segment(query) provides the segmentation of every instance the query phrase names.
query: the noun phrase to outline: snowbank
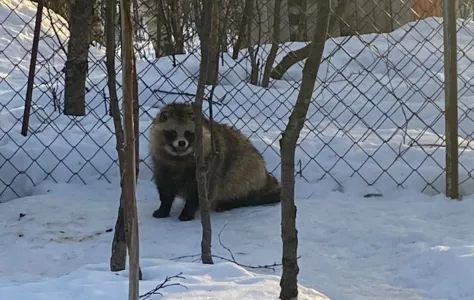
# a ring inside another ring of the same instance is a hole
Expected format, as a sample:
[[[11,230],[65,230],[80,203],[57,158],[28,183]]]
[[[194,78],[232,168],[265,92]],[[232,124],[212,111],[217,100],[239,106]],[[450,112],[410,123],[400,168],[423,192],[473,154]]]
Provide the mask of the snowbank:
[[[221,263],[213,265],[206,265],[194,263],[180,263],[158,260],[142,260],[143,279],[140,283],[140,295],[145,295],[164,282],[168,284],[180,284],[165,287],[156,291],[163,294],[163,298],[156,294],[143,299],[193,299],[220,300],[224,299],[235,300],[250,299],[261,300],[277,300],[280,290],[278,277],[273,275],[259,275],[248,271],[231,263]],[[77,300],[106,300],[125,299],[128,294],[128,272],[112,273],[105,264],[98,265],[86,265],[67,275],[53,279],[47,279],[37,282],[18,285],[0,285],[0,299],[33,300],[62,300],[66,299]],[[314,290],[299,286],[299,300],[330,300],[326,296]],[[172,278],[168,281],[165,277],[172,277],[177,275],[183,278]]]

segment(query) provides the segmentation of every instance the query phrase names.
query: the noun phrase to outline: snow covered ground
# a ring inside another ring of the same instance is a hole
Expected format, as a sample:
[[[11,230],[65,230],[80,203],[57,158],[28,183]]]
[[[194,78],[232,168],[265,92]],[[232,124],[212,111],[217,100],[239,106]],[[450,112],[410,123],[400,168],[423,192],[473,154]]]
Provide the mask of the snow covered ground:
[[[194,299],[198,300],[245,299],[277,299],[279,290],[278,277],[273,275],[255,275],[232,263],[223,263],[216,265],[204,265],[192,263],[176,263],[154,259],[142,260],[142,270],[144,278],[141,282],[141,290],[148,291],[140,295],[142,299]],[[20,285],[5,285],[0,291],[2,299],[16,299],[20,300],[43,299],[53,300],[72,299],[77,300],[82,299],[86,300],[95,299],[126,299],[128,291],[128,272],[110,273],[106,264],[84,265],[72,273],[61,277],[41,282],[36,282]],[[329,298],[313,290],[301,287],[299,300],[325,300]],[[165,278],[176,276],[169,281]],[[166,285],[161,284],[167,281]]]
[[[436,193],[444,191],[444,148],[421,148],[408,146],[415,140],[422,144],[442,143],[444,122],[440,111],[444,108],[442,50],[442,28],[438,19],[428,19],[417,24],[409,24],[390,34],[364,36],[346,41],[344,50],[336,49],[342,38],[327,42],[325,53],[332,56],[321,67],[319,78],[327,84],[317,86],[297,153],[297,191],[300,268],[301,293],[308,299],[325,299],[316,290],[335,300],[382,299],[474,299],[473,182],[469,175],[474,166],[473,152],[468,148],[460,155],[463,202],[453,202]],[[51,88],[57,88],[62,95],[62,74],[56,81],[52,63],[59,71],[64,65],[64,55],[57,51],[68,35],[66,29],[57,27],[59,38],[54,35],[50,23],[59,24],[62,18],[45,11],[29,136],[23,137],[20,132],[33,31],[36,4],[28,1],[0,0],[0,203],[0,299],[116,299],[124,296],[127,288],[126,272],[110,273],[107,267],[119,193],[113,125],[106,112],[103,92],[107,95],[104,66],[104,49],[91,48],[87,117],[76,118],[60,115],[51,102]],[[138,61],[140,97],[140,155],[142,159],[138,189],[141,261],[145,277],[140,292],[145,293],[169,276],[182,272],[185,279],[176,280],[186,287],[174,286],[162,290],[167,299],[277,299],[280,269],[244,269],[228,262],[205,267],[193,262],[200,249],[200,220],[184,223],[177,220],[178,202],[171,218],[163,220],[152,219],[151,212],[158,206],[158,195],[152,183],[147,154],[147,136],[150,119],[163,102],[193,100],[187,97],[152,90],[195,92],[199,61],[197,57],[181,55],[175,68],[167,57],[150,64],[150,57]],[[247,134],[263,153],[269,167],[279,177],[278,139],[297,95],[294,87],[301,78],[301,65],[292,67],[283,80],[272,82],[269,89],[248,85],[249,63],[234,61],[224,54],[225,66],[221,68],[216,97],[225,99],[223,105],[215,107],[216,119],[234,124]],[[218,234],[223,227],[222,244],[231,249],[238,263],[251,266],[272,264],[281,260],[280,207],[272,206],[236,210],[212,215],[215,254],[230,258],[230,254],[219,244]],[[458,30],[460,89],[460,140],[469,138],[474,129],[469,112],[474,103],[470,83],[474,70],[469,64],[474,57],[474,25],[471,21]],[[284,45],[278,55],[278,62],[287,51],[303,46],[295,43]],[[383,192],[383,197],[363,198],[373,192]]]
[[[434,197],[411,191],[398,191],[381,198],[363,198],[344,193],[327,191],[321,183],[313,187],[317,194],[308,199],[298,198],[298,218],[300,266],[300,284],[318,290],[331,299],[343,300],[410,299],[472,299],[474,295],[474,250],[472,228],[473,196],[455,204],[441,196]],[[119,190],[115,185],[92,184],[86,187],[82,185],[45,183],[34,191],[35,195],[1,204],[0,216],[2,232],[0,243],[0,297],[15,291],[27,299],[29,287],[20,284],[71,273],[67,276],[44,281],[30,290],[35,294],[41,290],[49,300],[53,292],[46,289],[48,285],[61,286],[59,293],[74,292],[85,283],[98,293],[102,282],[116,282],[104,285],[102,293],[119,293],[115,287],[119,284],[126,286],[124,274],[117,278],[109,274],[106,267],[110,256],[110,244],[114,232],[106,232],[114,226]],[[178,264],[173,267],[162,267],[149,259],[164,259],[169,266],[169,261],[194,262],[196,257],[176,258],[199,254],[201,233],[199,220],[184,223],[177,220],[181,203],[175,204],[170,219],[156,220],[150,215],[157,204],[157,196],[150,181],[140,181],[138,185],[140,245],[141,256],[145,268],[146,281],[141,288],[142,295],[167,276],[173,276],[181,271],[187,279],[179,282],[202,291],[203,286],[218,285],[211,299],[222,299],[220,292],[251,289],[262,290],[256,286],[241,287],[243,274],[241,269],[217,264],[212,271],[207,267],[198,270],[196,266]],[[219,243],[219,231],[222,244],[230,249],[238,262],[245,265],[269,265],[280,262],[281,251],[279,206],[242,209],[213,215],[213,252],[217,255],[230,259],[230,255]],[[275,271],[268,269],[250,269],[256,284],[270,285],[264,290],[269,295],[266,299],[275,299],[278,294],[277,278],[281,270],[278,266]],[[77,299],[91,299],[89,292]],[[236,296],[226,295],[228,299],[244,299]],[[101,264],[80,269],[84,264]],[[223,272],[228,276],[219,279],[217,274]],[[181,289],[173,289],[169,292],[186,292]],[[56,299],[67,299],[64,294],[60,294]],[[153,269],[160,270],[159,275],[154,275]],[[224,281],[232,285],[225,288]],[[248,299],[261,299],[250,295]]]

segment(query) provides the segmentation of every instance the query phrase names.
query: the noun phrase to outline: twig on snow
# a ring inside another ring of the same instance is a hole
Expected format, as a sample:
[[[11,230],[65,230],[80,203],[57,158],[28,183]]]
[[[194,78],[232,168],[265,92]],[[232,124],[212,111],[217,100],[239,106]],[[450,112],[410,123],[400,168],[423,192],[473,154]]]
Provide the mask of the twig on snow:
[[[169,283],[171,280],[176,279],[186,279],[185,277],[181,276],[183,272],[181,272],[176,275],[172,276],[168,276],[159,284],[153,289],[150,291],[144,294],[139,296],[139,299],[147,299],[151,297],[153,295],[158,295],[162,296],[164,295],[158,291],[160,290],[168,287],[175,286],[180,286],[186,289],[188,288],[180,283]]]
[[[231,258],[228,258],[221,256],[213,254],[212,257],[215,258],[225,261],[233,263],[241,267],[251,269],[269,269],[273,271],[275,271],[275,267],[283,266],[281,265],[283,264],[274,262],[273,264],[257,265],[250,265],[239,263],[235,258],[235,257],[229,247],[225,246],[222,241],[221,238],[222,233],[227,224],[228,223],[226,223],[219,232],[218,237],[219,244],[228,252]],[[173,258],[170,259],[175,261],[184,259],[189,258],[193,258],[200,257],[200,254],[196,254],[192,255],[186,255]],[[197,259],[192,262],[198,261],[201,259]],[[301,256],[301,255],[297,257],[298,260]]]

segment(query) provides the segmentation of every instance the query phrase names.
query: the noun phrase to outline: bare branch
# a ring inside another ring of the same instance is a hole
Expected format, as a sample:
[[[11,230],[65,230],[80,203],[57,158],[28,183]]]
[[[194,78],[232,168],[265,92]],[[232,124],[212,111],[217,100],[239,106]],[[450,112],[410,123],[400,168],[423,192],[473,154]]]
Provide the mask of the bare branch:
[[[224,225],[220,231],[218,235],[219,244],[228,252],[231,257],[232,258],[228,258],[221,256],[212,254],[212,258],[216,258],[224,261],[231,262],[241,267],[251,269],[269,269],[275,272],[275,268],[283,265],[281,263],[277,263],[275,262],[271,264],[259,265],[253,265],[243,264],[237,261],[229,247],[225,246],[221,239],[221,236],[226,225]],[[171,260],[175,260],[175,261],[184,259],[189,258],[198,258],[198,259],[194,261],[198,261],[199,259],[200,254],[196,254],[192,255],[188,255],[171,258]],[[297,260],[298,259],[302,256],[298,256]]]
[[[29,72],[28,76],[27,89],[26,93],[24,111],[22,125],[21,134],[26,137],[28,130],[32,99],[35,74],[37,57],[38,52],[39,38],[40,33],[41,29],[41,24],[43,13],[43,1],[39,0],[37,11],[34,31],[34,35],[32,49],[30,60]]]
[[[65,56],[65,57],[67,56],[67,52],[63,44],[62,43],[52,18],[51,11],[50,9],[47,10],[48,14],[48,17],[51,24],[51,26],[55,35],[57,39],[58,44],[60,48]]]
[[[286,72],[295,64],[302,61],[308,57],[310,50],[311,45],[310,43],[305,46],[299,49],[289,52],[282,60],[272,71],[270,77],[277,80],[281,79]],[[339,0],[334,12],[331,16],[328,27],[328,33],[335,28],[336,23],[341,17],[344,13],[347,6],[347,0]],[[316,25],[314,30],[316,31],[320,30]]]
[[[173,276],[167,276],[164,280],[164,281],[157,285],[155,288],[148,292],[139,296],[139,298],[144,300],[149,298],[154,295],[158,295],[162,296],[164,295],[158,291],[168,287],[175,286],[179,286],[184,288],[186,289],[188,288],[180,283],[169,283],[171,280],[176,279],[186,279],[185,277],[181,276],[182,272],[179,273]]]

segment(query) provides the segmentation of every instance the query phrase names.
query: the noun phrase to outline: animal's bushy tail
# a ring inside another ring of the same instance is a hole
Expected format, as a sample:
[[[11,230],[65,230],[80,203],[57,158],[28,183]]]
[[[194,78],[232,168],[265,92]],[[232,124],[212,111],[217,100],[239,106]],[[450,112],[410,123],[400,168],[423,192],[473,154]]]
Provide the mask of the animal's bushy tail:
[[[276,178],[270,174],[266,177],[268,178],[266,187],[260,191],[247,196],[225,201],[218,204],[215,209],[217,211],[224,211],[236,208],[243,207],[259,206],[279,203],[281,201],[280,196],[280,192],[281,188]]]
[[[268,203],[268,204],[273,203],[277,203],[281,201],[280,196],[281,187],[278,181],[274,176],[269,173],[267,173],[267,184],[265,188],[260,195],[261,200],[260,200],[263,204]]]

